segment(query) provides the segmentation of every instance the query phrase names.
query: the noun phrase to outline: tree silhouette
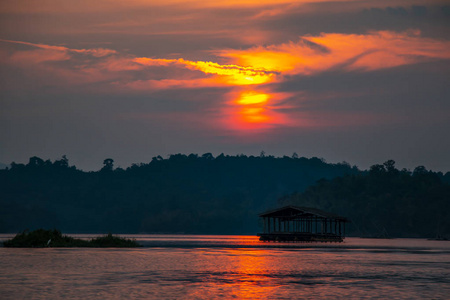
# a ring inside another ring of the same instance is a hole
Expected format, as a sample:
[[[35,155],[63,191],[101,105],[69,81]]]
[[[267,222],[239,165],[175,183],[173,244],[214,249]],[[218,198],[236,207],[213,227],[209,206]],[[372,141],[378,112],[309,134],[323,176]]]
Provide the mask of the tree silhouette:
[[[113,171],[114,164],[114,160],[110,158],[108,158],[104,160],[103,163],[104,166],[103,167],[101,170],[102,171]]]

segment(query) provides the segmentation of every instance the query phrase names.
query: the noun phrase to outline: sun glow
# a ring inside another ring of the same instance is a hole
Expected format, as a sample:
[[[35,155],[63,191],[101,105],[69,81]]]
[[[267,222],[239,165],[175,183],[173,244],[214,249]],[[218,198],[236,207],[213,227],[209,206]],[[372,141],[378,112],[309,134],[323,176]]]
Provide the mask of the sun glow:
[[[237,110],[241,120],[247,123],[263,123],[270,122],[271,119],[266,106],[271,96],[265,93],[260,93],[253,91],[248,91],[240,94],[240,96],[234,102],[241,107]]]
[[[281,113],[277,112],[277,103],[286,95],[275,94],[253,90],[248,90],[238,93],[232,93],[229,95],[230,99],[227,106],[223,112],[227,116],[225,124],[227,128],[242,132],[262,132],[275,126],[288,123],[286,117]]]
[[[268,102],[269,98],[270,98],[268,94],[251,92],[243,92],[236,102],[238,104],[243,105],[260,104],[264,104]]]

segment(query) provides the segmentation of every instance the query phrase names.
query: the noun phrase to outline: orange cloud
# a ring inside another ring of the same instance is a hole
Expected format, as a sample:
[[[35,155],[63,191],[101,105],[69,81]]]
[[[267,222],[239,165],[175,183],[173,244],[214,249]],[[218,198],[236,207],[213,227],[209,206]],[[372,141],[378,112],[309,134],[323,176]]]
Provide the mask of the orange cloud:
[[[302,37],[298,43],[290,43],[265,47],[259,46],[244,50],[222,50],[215,53],[220,56],[231,59],[233,63],[244,66],[249,66],[274,72],[280,72],[284,74],[313,74],[335,68],[341,68],[345,70],[358,70],[367,71],[394,67],[408,64],[412,64],[433,59],[450,59],[450,41],[444,41],[421,37],[420,32],[412,31],[400,33],[385,31],[368,33],[364,35],[350,34],[325,33],[315,37],[308,36]]]
[[[243,85],[262,84],[273,80],[275,73],[273,72],[251,67],[244,67],[237,65],[222,65],[213,62],[197,61],[192,61],[181,59],[155,59],[142,57],[134,59],[134,61],[140,64],[150,66],[159,66],[180,65],[193,70],[197,70],[207,74],[219,75],[216,81],[218,83],[228,85]]]

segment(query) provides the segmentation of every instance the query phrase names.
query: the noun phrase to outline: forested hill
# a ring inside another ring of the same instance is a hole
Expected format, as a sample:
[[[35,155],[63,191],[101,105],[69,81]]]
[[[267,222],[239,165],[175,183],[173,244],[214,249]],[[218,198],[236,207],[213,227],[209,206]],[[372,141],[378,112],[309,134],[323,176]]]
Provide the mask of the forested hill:
[[[418,167],[412,172],[395,169],[395,162],[391,160],[381,165],[375,165],[371,167],[369,172],[363,172],[339,177],[329,180],[321,180],[303,192],[289,195],[279,199],[279,205],[288,205],[311,206],[344,215],[353,222],[350,226],[351,234],[359,236],[372,237],[425,237],[430,238],[439,236],[450,238],[450,173],[443,174],[428,171],[423,167]]]
[[[261,155],[257,157],[243,155],[214,157],[208,153],[200,156],[176,154],[166,159],[155,157],[150,163],[134,165],[126,169],[115,168],[113,159],[105,159],[103,168],[96,172],[85,172],[70,166],[66,157],[53,162],[32,156],[27,165],[12,163],[10,169],[0,171],[0,232],[17,232],[25,229],[48,228],[57,228],[65,232],[166,233],[254,234],[259,230],[257,214],[276,205],[278,197],[295,192],[301,192],[321,178],[331,179],[337,176],[359,173],[358,169],[346,163],[329,164],[318,158],[277,157]]]

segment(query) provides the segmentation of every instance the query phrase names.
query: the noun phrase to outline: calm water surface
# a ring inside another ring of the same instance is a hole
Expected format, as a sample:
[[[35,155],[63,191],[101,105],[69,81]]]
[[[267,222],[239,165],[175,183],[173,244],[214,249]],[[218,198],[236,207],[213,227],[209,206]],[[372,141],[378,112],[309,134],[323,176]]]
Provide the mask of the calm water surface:
[[[173,235],[129,235],[145,246],[139,249],[104,249],[70,248],[20,249],[0,248],[0,299],[49,299],[62,298],[117,299],[130,298],[163,299],[261,299],[344,298],[427,299],[450,299],[450,242],[412,239],[395,239],[391,240],[348,238],[341,244],[262,243],[252,236],[195,236]],[[86,234],[77,237],[88,238]]]

